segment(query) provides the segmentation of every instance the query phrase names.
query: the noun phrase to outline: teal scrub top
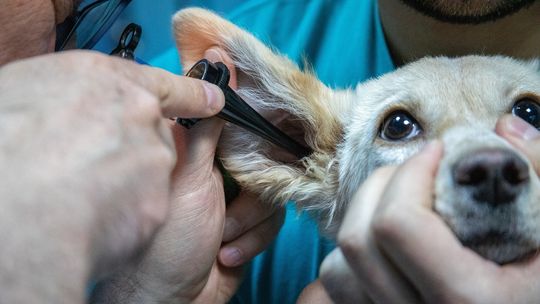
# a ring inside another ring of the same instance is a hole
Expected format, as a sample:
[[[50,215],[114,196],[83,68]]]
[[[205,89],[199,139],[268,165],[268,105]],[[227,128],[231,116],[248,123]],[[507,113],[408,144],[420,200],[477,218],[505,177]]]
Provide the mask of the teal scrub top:
[[[172,1],[133,1],[97,47],[104,51],[110,51],[123,27],[132,21],[143,26],[143,35],[136,55],[152,65],[180,74],[181,66],[171,33],[170,19],[176,10],[189,6],[200,6],[212,9],[231,21],[253,33],[262,40],[301,65],[304,57],[312,65],[318,77],[329,86],[337,88],[354,87],[357,83],[390,71],[394,68],[381,28],[376,0],[259,0],[237,1],[208,0]],[[276,239],[267,250],[256,257],[248,266],[243,283],[230,303],[294,303],[304,287],[317,278],[320,264],[326,255],[335,247],[334,243],[319,234],[316,223],[305,213],[297,213],[292,203],[287,206],[285,223]]]

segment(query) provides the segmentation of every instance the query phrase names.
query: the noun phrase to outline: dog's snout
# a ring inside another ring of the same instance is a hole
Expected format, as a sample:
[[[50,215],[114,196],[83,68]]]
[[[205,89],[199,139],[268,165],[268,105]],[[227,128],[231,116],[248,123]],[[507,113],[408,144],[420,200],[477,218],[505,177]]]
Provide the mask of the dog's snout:
[[[453,178],[458,187],[464,187],[471,192],[471,196],[476,202],[485,203],[495,206],[514,202],[523,187],[529,181],[529,172],[527,164],[515,153],[506,149],[497,149],[493,148],[476,151],[464,157],[457,162],[453,169]]]

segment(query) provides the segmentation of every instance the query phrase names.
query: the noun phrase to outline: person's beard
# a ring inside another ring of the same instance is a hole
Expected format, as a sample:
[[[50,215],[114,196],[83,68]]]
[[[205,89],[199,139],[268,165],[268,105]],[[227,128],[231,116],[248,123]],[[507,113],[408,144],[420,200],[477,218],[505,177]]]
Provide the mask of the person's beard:
[[[476,24],[493,21],[510,15],[524,8],[529,6],[537,0],[494,0],[490,1],[484,0],[401,0],[404,4],[425,15],[440,21],[451,23],[466,24]]]

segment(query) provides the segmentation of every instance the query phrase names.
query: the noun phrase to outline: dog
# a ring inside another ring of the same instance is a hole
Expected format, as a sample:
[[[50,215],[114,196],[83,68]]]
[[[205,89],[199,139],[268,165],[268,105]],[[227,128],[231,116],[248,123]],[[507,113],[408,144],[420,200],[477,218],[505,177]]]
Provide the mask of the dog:
[[[350,200],[363,181],[378,167],[400,164],[417,152],[431,139],[442,139],[445,149],[436,180],[434,209],[446,222],[461,242],[486,258],[501,264],[520,259],[540,247],[540,181],[527,158],[494,132],[496,120],[505,113],[515,113],[535,125],[540,120],[527,112],[540,113],[540,61],[523,62],[500,56],[490,57],[480,56],[423,58],[376,79],[359,84],[355,89],[333,90],[321,83],[311,71],[302,71],[293,62],[269,48],[252,35],[213,13],[202,9],[190,8],[178,12],[173,19],[174,32],[183,65],[187,69],[203,56],[204,50],[217,45],[229,54],[237,68],[238,94],[276,125],[312,149],[313,153],[300,160],[292,161],[281,158],[272,144],[234,125],[226,124],[218,147],[218,154],[225,168],[243,188],[260,195],[263,200],[280,206],[293,199],[299,209],[310,211],[319,221],[324,232],[334,236]],[[291,124],[300,132],[291,132]]]

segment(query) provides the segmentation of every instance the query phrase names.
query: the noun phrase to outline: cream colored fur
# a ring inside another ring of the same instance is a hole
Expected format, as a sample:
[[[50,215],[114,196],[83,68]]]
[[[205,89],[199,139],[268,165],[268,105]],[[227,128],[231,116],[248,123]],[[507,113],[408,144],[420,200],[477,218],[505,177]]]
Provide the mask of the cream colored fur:
[[[294,163],[281,161],[275,158],[275,147],[263,140],[232,125],[226,125],[219,146],[219,155],[226,168],[243,188],[262,195],[262,200],[282,205],[293,199],[300,209],[310,210],[319,218],[325,230],[332,234],[338,226],[349,200],[357,188],[374,169],[383,165],[399,164],[416,152],[430,139],[443,138],[445,142],[445,154],[437,181],[437,199],[435,207],[459,236],[461,230],[488,229],[495,223],[470,223],[463,219],[463,200],[452,188],[449,172],[453,159],[486,145],[510,147],[505,141],[495,135],[493,131],[496,120],[502,115],[509,112],[517,97],[527,95],[540,97],[540,76],[537,62],[519,62],[509,58],[473,56],[458,58],[425,58],[381,77],[360,85],[354,90],[332,90],[325,86],[309,71],[302,71],[291,61],[268,48],[253,36],[211,12],[200,9],[185,9],[174,16],[174,30],[183,65],[186,69],[202,57],[205,50],[213,46],[220,46],[231,56],[238,71],[238,94],[264,115],[271,113],[287,113],[287,119],[273,121],[278,127],[285,128],[291,120],[296,121],[304,137],[299,139],[314,150],[312,155]],[[396,109],[408,110],[424,128],[422,135],[409,141],[390,142],[379,138],[380,127],[385,116]],[[540,188],[537,176],[532,172],[532,188],[519,199],[525,210],[536,217],[540,211]],[[534,247],[540,245],[540,221],[525,214],[520,217],[524,228],[515,233],[528,234]],[[497,260],[504,260],[526,249],[510,248],[501,255],[493,251],[482,254]],[[477,211],[479,216],[485,211]]]

